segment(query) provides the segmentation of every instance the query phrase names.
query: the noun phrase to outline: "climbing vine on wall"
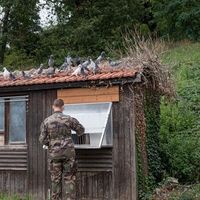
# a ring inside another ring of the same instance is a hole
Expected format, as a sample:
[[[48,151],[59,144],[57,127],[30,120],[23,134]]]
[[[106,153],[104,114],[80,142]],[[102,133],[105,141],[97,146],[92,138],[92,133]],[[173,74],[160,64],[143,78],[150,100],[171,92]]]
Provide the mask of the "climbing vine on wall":
[[[159,123],[160,107],[159,109],[160,103],[160,95],[150,88],[147,88],[141,85],[137,85],[132,88],[134,92],[134,102],[136,117],[135,115],[136,123],[136,139],[137,161],[137,177],[138,193],[139,199],[147,199],[149,194],[155,186],[156,181],[161,179],[161,162],[159,148],[159,130],[160,126]]]

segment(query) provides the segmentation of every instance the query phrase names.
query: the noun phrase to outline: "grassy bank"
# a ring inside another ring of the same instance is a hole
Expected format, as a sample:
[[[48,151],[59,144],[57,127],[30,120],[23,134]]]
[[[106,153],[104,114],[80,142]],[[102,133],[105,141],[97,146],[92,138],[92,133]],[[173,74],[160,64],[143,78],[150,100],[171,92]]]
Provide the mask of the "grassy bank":
[[[172,66],[173,75],[177,93],[176,99],[172,102],[162,101],[161,110],[161,120],[160,141],[163,169],[164,176],[169,176],[176,177],[182,185],[198,185],[193,188],[189,188],[188,192],[174,191],[169,199],[192,200],[200,199],[196,194],[200,195],[200,191],[198,183],[200,182],[200,43],[182,43],[171,49],[163,56],[163,62]],[[195,194],[193,196],[193,189]]]

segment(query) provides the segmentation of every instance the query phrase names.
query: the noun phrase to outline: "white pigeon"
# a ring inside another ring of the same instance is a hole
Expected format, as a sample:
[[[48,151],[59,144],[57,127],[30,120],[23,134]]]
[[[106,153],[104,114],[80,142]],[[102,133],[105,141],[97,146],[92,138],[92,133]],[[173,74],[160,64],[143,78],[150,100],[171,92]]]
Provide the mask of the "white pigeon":
[[[3,75],[4,79],[9,80],[10,78],[10,73],[5,66],[3,69],[4,70]]]
[[[82,65],[80,63],[78,66],[72,74],[74,76],[76,76],[81,75],[81,71]]]

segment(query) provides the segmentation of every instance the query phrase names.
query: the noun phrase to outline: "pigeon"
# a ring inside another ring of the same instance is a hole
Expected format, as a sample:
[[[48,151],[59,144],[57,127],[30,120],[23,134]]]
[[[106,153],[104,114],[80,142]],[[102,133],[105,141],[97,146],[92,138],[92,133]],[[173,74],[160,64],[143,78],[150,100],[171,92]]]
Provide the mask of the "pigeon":
[[[79,64],[79,67],[78,65],[77,69],[71,74],[76,76],[81,75],[85,76],[88,74],[84,71],[86,70],[87,72],[89,69],[84,67],[83,64]]]
[[[87,74],[86,75],[85,70],[89,70],[86,66],[86,68],[82,65],[81,64],[80,73],[81,75],[86,76]]]
[[[88,67],[91,63],[91,61],[89,57],[85,62],[82,63],[82,68],[87,71],[89,72],[90,70],[89,71]]]
[[[4,79],[9,80],[15,80],[16,78],[12,73],[8,71],[6,67],[2,68],[4,69],[3,75]]]
[[[45,74],[46,72],[46,75],[50,77],[55,74],[55,68],[54,67],[50,67],[46,70]]]
[[[91,58],[90,60],[90,66],[89,64],[88,69],[93,71],[94,75],[95,74],[100,71],[100,69],[98,65],[97,66],[96,62],[94,62]]]
[[[34,69],[31,70],[27,73],[32,77],[34,77],[42,74],[44,69],[44,65],[41,63],[38,69],[34,70]]]
[[[76,75],[75,76],[81,75],[81,69],[82,65],[80,63],[78,66],[72,74],[72,76]]]
[[[54,62],[53,55],[50,55],[48,62],[48,66],[51,67],[55,66],[54,65]]]
[[[73,60],[71,56],[68,54],[68,56],[66,58],[67,63],[70,67],[73,63]]]
[[[44,66],[41,62],[40,66],[37,71],[37,74],[41,74],[43,70]]]
[[[67,69],[69,64],[68,63],[67,61],[68,59],[66,56],[63,64],[62,64],[59,70],[59,72],[62,70],[66,70]]]
[[[81,64],[81,58],[80,57],[76,57],[73,61],[75,66],[79,66],[77,65]]]
[[[111,67],[115,67],[121,64],[123,62],[121,61],[114,61],[109,58],[108,59],[109,64]]]
[[[101,52],[100,56],[96,59],[96,64],[99,65],[105,58],[105,52],[103,52],[105,51]]]
[[[31,77],[26,73],[24,72],[26,71],[22,71],[22,77],[25,79],[30,79]]]

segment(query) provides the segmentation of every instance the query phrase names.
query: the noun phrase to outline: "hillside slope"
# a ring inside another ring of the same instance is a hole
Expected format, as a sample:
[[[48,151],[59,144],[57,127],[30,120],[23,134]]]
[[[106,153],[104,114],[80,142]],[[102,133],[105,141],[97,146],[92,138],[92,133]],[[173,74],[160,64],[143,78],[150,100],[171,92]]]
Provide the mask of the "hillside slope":
[[[163,170],[165,174],[178,178],[181,183],[194,183],[200,181],[200,43],[186,43],[177,46],[166,53],[163,58],[163,62],[164,62],[173,66],[173,70],[177,91],[177,97],[175,101],[170,103],[162,102],[161,109],[161,134],[160,134],[162,154]]]

